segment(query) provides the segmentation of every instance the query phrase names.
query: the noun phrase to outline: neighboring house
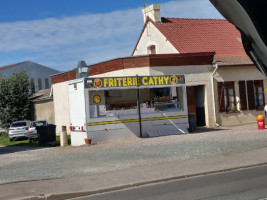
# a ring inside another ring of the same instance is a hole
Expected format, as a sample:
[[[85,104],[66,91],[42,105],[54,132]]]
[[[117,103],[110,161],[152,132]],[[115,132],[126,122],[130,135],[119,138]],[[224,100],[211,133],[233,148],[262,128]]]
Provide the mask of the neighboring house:
[[[32,95],[30,98],[30,100],[32,103],[32,118],[34,121],[39,120],[45,120],[50,124],[55,124],[54,109],[54,103],[51,91],[50,89],[43,89],[45,90],[40,90]]]
[[[30,61],[26,61],[24,62],[18,63],[10,65],[0,67],[0,73],[4,76],[8,77],[8,76],[12,75],[13,72],[16,71],[24,70],[25,71],[29,74],[31,83],[34,84],[36,93],[39,90],[43,89],[47,89],[51,87],[51,82],[50,77],[51,75],[59,73],[59,71]]]
[[[132,56],[151,54],[189,53],[210,52],[215,52],[214,64],[209,73],[206,74],[199,72],[199,76],[206,80],[204,82],[191,75],[196,73],[196,68],[188,66],[187,71],[183,71],[186,75],[186,82],[189,99],[188,103],[189,113],[197,114],[197,120],[199,125],[206,125],[211,127],[218,124],[223,126],[245,123],[255,122],[257,114],[261,114],[265,102],[266,96],[263,92],[267,85],[264,76],[257,70],[255,66],[246,54],[243,48],[240,33],[235,27],[226,20],[218,19],[194,19],[172,18],[165,18],[160,16],[160,5],[154,4],[143,9],[145,23],[139,38],[133,51]],[[207,107],[212,107],[214,111],[213,118],[214,123],[210,124],[207,123]],[[208,93],[211,95],[213,99],[209,99],[197,98]],[[181,73],[178,69],[177,73]]]

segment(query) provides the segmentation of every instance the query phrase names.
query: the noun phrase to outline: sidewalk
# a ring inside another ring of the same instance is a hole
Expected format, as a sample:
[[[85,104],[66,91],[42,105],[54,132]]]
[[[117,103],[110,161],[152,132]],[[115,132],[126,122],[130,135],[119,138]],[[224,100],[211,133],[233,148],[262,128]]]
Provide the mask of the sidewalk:
[[[113,171],[109,172],[69,178],[45,180],[21,182],[0,185],[0,199],[38,199],[42,198],[55,199],[63,199],[85,195],[125,188],[151,183],[201,175],[219,172],[226,172],[230,170],[260,165],[267,164],[267,147],[240,153],[236,153],[225,155],[220,155],[211,157],[199,158],[194,159],[159,163],[156,165],[149,165]]]
[[[257,130],[255,124],[233,127],[224,127],[214,130],[201,129],[198,133],[176,136],[172,136],[144,139],[137,138],[132,140],[125,140],[88,146],[76,147],[27,149],[20,147],[4,147],[0,148],[0,199],[38,199],[42,198],[55,199],[63,199],[107,191],[163,181],[225,171],[259,165],[267,164],[267,129],[261,131]]]

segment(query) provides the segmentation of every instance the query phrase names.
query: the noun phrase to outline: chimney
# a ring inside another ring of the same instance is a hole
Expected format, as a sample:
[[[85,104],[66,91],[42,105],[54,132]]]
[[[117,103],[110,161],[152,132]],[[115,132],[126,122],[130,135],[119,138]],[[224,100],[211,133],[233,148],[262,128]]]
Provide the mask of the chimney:
[[[89,76],[89,70],[90,70],[87,65],[85,61],[79,61],[77,65],[76,72],[76,77],[77,79],[87,77]]]
[[[147,16],[155,22],[157,23],[161,23],[160,9],[160,5],[158,4],[153,4],[149,6],[148,6],[143,9],[142,10],[144,18],[144,23],[146,20]]]

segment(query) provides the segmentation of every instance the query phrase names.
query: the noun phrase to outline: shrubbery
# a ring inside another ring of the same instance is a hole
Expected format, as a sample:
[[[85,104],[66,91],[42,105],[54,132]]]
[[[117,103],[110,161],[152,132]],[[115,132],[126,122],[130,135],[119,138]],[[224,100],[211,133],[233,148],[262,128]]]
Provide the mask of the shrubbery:
[[[3,126],[8,127],[11,123],[15,121],[29,119],[30,117],[30,107],[29,96],[31,92],[29,88],[30,88],[30,86],[29,75],[24,71],[20,71],[18,72],[13,72],[12,76],[6,77],[5,77],[0,74],[0,120]]]

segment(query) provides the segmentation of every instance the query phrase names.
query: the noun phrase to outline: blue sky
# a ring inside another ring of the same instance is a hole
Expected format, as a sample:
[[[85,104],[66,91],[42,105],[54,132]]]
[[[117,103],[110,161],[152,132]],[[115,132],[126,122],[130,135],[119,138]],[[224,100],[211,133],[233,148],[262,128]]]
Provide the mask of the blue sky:
[[[144,5],[144,0],[43,0],[0,0],[0,66],[12,64],[28,60],[62,71],[73,69],[79,60],[85,60],[88,65],[119,57],[130,56],[143,26],[143,22],[142,9]],[[223,18],[214,8],[208,0],[178,0],[174,1],[166,0],[146,0],[147,5],[156,3],[161,5],[161,17],[168,17],[197,18]]]

